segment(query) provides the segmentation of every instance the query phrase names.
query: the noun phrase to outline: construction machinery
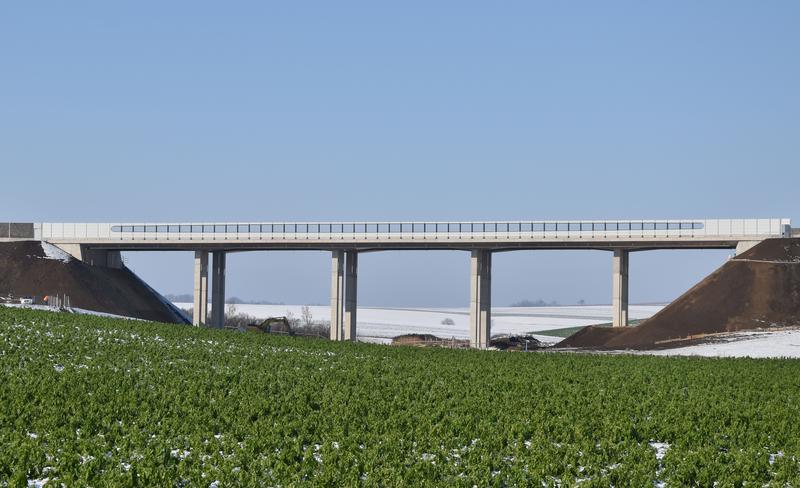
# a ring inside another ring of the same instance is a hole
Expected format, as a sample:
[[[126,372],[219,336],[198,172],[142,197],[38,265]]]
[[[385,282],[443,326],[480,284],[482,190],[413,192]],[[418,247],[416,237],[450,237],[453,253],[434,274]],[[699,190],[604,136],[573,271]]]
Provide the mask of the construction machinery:
[[[253,332],[272,333],[291,335],[292,331],[288,318],[284,316],[280,316],[278,317],[270,317],[258,324],[250,324],[239,328],[239,330],[249,331]]]

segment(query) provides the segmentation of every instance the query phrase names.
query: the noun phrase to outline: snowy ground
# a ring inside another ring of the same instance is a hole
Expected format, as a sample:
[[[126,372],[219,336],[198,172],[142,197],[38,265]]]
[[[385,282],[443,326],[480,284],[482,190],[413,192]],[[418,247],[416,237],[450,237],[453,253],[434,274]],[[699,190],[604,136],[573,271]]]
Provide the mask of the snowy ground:
[[[137,318],[124,316],[108,313],[72,307],[59,308],[46,305],[27,304],[7,303],[0,303],[1,306],[16,308],[25,308],[37,310],[52,311],[62,311],[79,314],[88,315],[92,315],[104,317],[115,318],[130,320],[143,320]]]
[[[648,351],[644,354],[717,357],[785,358],[800,358],[800,329],[794,330],[735,333],[721,337],[714,338],[707,343],[678,348],[654,351]]]
[[[409,333],[430,334],[443,338],[467,339],[469,326],[469,313],[467,308],[389,308],[359,307],[357,313],[357,330],[359,339],[372,342],[387,342],[393,337]],[[611,305],[591,306],[521,307],[500,307],[492,309],[492,334],[519,334],[611,322]],[[290,315],[300,319],[302,305],[262,305],[239,304],[234,305],[236,313],[243,313],[259,318]],[[628,316],[633,319],[643,319],[651,316],[661,309],[661,305],[631,305]],[[314,320],[330,320],[330,306],[309,306]],[[536,336],[545,342],[559,342],[561,338],[549,336]],[[193,304],[175,303],[182,308],[191,308]],[[454,324],[442,324],[449,318]]]

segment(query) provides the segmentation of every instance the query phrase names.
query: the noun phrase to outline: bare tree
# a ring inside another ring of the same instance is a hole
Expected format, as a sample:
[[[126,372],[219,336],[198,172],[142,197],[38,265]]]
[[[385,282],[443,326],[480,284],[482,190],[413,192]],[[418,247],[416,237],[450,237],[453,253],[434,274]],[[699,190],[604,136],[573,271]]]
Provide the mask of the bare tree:
[[[301,319],[304,326],[309,327],[313,324],[313,316],[310,310],[310,306],[305,305],[301,307]]]
[[[287,320],[287,321],[292,329],[293,329],[300,325],[300,319],[296,318],[292,312],[288,310],[287,311],[285,316]]]

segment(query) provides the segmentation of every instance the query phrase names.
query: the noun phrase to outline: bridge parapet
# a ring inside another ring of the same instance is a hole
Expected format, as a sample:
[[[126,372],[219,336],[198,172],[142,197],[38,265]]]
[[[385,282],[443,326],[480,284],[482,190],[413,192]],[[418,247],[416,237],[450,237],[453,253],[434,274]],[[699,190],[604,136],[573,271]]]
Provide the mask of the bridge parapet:
[[[35,224],[31,223],[22,223],[2,222],[0,225],[0,239],[8,240],[27,239],[35,239],[35,231],[34,233]]]

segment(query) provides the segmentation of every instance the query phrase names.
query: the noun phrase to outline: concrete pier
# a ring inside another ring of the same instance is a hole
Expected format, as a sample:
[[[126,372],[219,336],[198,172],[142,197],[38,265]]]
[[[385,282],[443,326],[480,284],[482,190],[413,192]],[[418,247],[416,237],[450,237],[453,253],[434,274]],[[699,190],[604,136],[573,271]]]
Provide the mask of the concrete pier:
[[[343,340],[356,341],[357,297],[357,281],[358,253],[355,251],[346,251],[345,254],[346,261],[345,266],[345,292],[343,324]]]
[[[194,299],[192,324],[196,326],[205,326],[207,322],[208,290],[208,251],[195,251],[194,280]]]
[[[334,250],[332,254],[331,316],[330,339],[338,341],[345,340],[356,341],[357,279],[358,253],[354,251]]]
[[[470,346],[476,348],[484,348],[488,346],[491,334],[491,250],[473,250],[471,255],[470,310]]]
[[[212,289],[211,287],[212,299],[211,317],[210,326],[218,328],[223,328],[225,319],[225,305],[226,253],[223,251],[213,251],[212,278]]]
[[[612,285],[612,323],[613,327],[623,327],[628,325],[628,301],[629,279],[629,251],[625,249],[615,249],[613,256]]]
[[[343,339],[343,306],[345,282],[344,275],[344,263],[345,259],[343,250],[332,250],[332,274],[331,297],[330,340],[339,341]]]

